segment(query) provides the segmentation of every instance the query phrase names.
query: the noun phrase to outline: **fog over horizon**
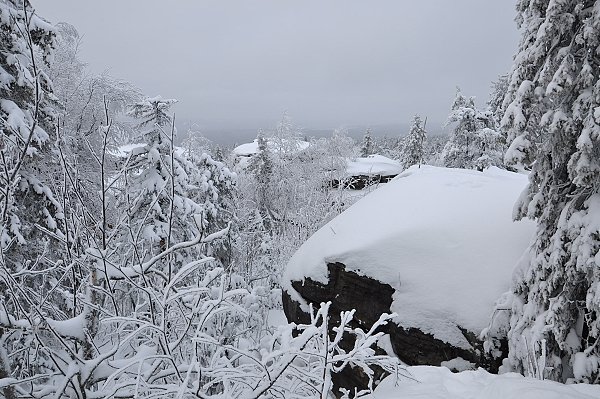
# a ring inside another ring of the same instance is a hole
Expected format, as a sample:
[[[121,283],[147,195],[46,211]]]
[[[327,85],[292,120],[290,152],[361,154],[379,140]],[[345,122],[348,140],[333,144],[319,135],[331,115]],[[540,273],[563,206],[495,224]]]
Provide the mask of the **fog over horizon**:
[[[514,21],[516,1],[472,0],[429,0],[417,2],[382,0],[367,3],[355,0],[285,2],[278,0],[255,2],[233,0],[225,2],[184,0],[171,4],[155,0],[85,2],[73,0],[33,1],[40,15],[54,23],[67,22],[75,26],[83,38],[81,57],[97,73],[105,71],[137,86],[148,96],[160,95],[180,100],[174,108],[180,131],[193,124],[211,140],[231,144],[254,136],[257,129],[275,126],[284,109],[307,134],[326,132],[344,125],[355,135],[370,125],[375,135],[401,135],[415,113],[428,118],[428,130],[433,134],[441,132],[457,86],[467,95],[474,95],[480,108],[485,105],[492,81],[509,70],[518,40],[518,31]]]

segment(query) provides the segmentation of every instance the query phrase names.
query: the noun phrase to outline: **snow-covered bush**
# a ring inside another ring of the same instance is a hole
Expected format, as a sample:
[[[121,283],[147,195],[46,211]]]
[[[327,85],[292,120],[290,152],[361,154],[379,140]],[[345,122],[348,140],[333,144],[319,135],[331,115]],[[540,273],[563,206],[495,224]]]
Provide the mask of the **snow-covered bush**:
[[[384,334],[376,330],[387,323],[394,315],[382,315],[369,331],[351,327],[354,311],[342,312],[340,324],[331,328],[335,335],[331,336],[329,330],[329,303],[325,303],[316,311],[310,310],[311,318],[310,324],[291,324],[280,326],[261,349],[254,352],[245,351],[231,345],[224,345],[212,336],[200,334],[195,338],[204,343],[212,344],[219,349],[211,360],[212,368],[205,371],[212,378],[211,383],[216,385],[219,397],[234,398],[284,397],[289,398],[329,398],[332,387],[332,375],[348,367],[360,368],[369,378],[369,392],[374,388],[374,373],[371,367],[377,365],[390,374],[401,374],[403,369],[396,358],[377,354],[372,348]],[[353,339],[353,345],[349,350],[341,348],[342,340]],[[352,392],[352,397],[357,397],[366,392]]]
[[[302,146],[298,144],[299,131],[285,114],[282,121],[273,131],[259,131],[257,140],[258,152],[251,157],[247,167],[238,170],[239,183],[235,205],[236,218],[242,222],[237,224],[233,241],[235,247],[234,266],[240,273],[247,275],[249,280],[271,281],[266,285],[277,286],[282,269],[295,250],[317,229],[348,206],[346,194],[342,188],[334,189],[327,187],[332,180],[346,178],[347,157],[355,154],[354,142],[342,132],[336,130],[331,138],[315,140]]]

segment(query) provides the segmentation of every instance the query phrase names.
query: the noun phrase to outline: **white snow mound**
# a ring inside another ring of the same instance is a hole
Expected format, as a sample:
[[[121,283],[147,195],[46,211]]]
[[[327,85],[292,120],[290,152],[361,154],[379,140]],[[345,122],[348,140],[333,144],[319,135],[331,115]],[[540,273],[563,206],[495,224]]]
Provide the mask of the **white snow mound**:
[[[142,152],[147,145],[146,143],[130,143],[118,147],[118,148],[110,153],[115,156],[125,158],[131,154],[129,153],[136,152]],[[181,155],[185,153],[185,149],[177,146],[175,146],[174,151],[176,154]]]
[[[287,153],[296,153],[307,149],[310,145],[310,143],[302,140],[294,140],[282,139],[278,141],[267,139],[267,147],[272,151],[278,153],[282,152]],[[253,142],[241,144],[233,149],[232,153],[237,156],[246,157],[255,155],[259,153],[258,139],[254,139]]]
[[[479,334],[489,321],[494,303],[502,293],[509,289],[512,271],[531,239],[535,226],[531,221],[512,222],[512,206],[527,183],[527,176],[492,168],[483,172],[423,166],[412,167],[385,185],[366,196],[319,230],[304,243],[291,259],[284,273],[283,280],[284,289],[298,302],[305,303],[291,287],[290,281],[302,281],[307,277],[322,283],[327,283],[327,263],[341,262],[347,269],[391,285],[395,290],[391,311],[398,313],[395,323],[406,328],[414,327],[456,347],[472,349],[457,325]]]
[[[249,143],[244,143],[236,147],[232,150],[233,154],[239,156],[249,156],[257,154],[259,151],[258,145],[258,141],[256,138],[253,142]]]
[[[600,398],[600,386],[583,384],[566,385],[551,381],[545,381],[529,378],[513,373],[498,375],[491,374],[482,369],[457,373],[453,373],[445,367],[419,366],[407,367],[408,372],[416,381],[405,379],[396,379],[395,376],[390,376],[383,380],[373,393],[363,397],[367,399],[509,399],[587,399]]]
[[[401,173],[404,169],[399,162],[378,154],[352,159],[348,159],[347,174],[351,176],[357,176],[361,175],[368,176],[373,176],[377,175],[384,176],[393,176]]]

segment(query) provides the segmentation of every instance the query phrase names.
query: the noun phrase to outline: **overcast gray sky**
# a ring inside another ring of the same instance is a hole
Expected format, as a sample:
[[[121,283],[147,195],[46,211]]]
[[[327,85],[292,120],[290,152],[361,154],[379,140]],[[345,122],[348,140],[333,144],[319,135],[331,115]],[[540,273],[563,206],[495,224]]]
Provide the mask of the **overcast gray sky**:
[[[202,128],[222,130],[271,126],[286,109],[296,123],[307,128],[326,129],[342,125],[405,125],[414,113],[422,114],[438,127],[444,122],[457,85],[468,95],[475,95],[480,106],[486,101],[490,82],[510,68],[518,39],[513,0],[298,0],[294,1],[278,0],[97,0],[32,0],[38,13],[52,22],[64,21],[75,25],[84,38],[81,56],[97,72],[109,69],[111,74],[136,84],[147,94],[180,99],[175,111],[179,119],[197,121]]]

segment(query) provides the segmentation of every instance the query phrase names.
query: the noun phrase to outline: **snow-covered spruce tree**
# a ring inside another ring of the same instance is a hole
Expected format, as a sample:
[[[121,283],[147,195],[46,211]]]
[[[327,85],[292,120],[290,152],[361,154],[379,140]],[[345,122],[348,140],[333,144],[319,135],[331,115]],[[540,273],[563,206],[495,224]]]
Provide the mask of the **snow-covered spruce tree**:
[[[27,243],[29,256],[39,253],[41,249],[33,251],[34,244],[44,247],[42,242],[36,243],[39,231],[35,228],[36,224],[56,232],[63,213],[49,188],[59,163],[52,147],[55,140],[55,121],[52,103],[56,100],[51,91],[52,83],[37,63],[35,54],[39,51],[48,56],[54,38],[54,28],[39,17],[33,14],[28,1],[0,1],[0,22],[1,26],[0,41],[3,50],[0,55],[0,110],[1,126],[0,149],[2,153],[0,183],[1,215],[0,246],[5,252],[11,248],[13,252]]]
[[[421,165],[424,160],[424,150],[426,139],[426,132],[424,124],[419,115],[415,115],[408,135],[404,142],[404,146],[401,155],[400,160],[405,168],[407,168],[413,165]]]
[[[485,127],[477,132],[477,137],[480,153],[479,151],[479,156],[474,163],[474,168],[481,171],[491,166],[503,167],[503,156],[505,149],[505,138],[498,132],[491,128]],[[490,118],[494,117],[490,114]]]
[[[273,155],[262,130],[259,130],[257,137],[258,149],[258,153],[252,159],[248,169],[254,176],[256,181],[256,185],[254,193],[256,208],[261,216],[263,225],[270,231],[273,223],[272,219],[273,213],[271,202],[274,199],[272,187],[273,181],[273,172],[274,164]]]
[[[508,104],[504,120],[511,144],[506,156],[507,161],[533,162],[529,183],[516,205],[515,214],[516,219],[528,217],[537,220],[537,233],[527,256],[520,264],[513,281],[511,314],[508,334],[511,365],[517,370],[530,375],[564,381],[572,377],[579,381],[600,383],[600,225],[600,32],[600,1],[551,0],[537,1],[520,0],[517,5],[519,25],[523,34],[510,79],[510,88],[504,103]],[[544,116],[537,117],[541,109]]]
[[[188,160],[192,168],[189,172],[189,190],[190,199],[201,205],[203,211],[204,223],[203,227],[205,236],[227,228],[228,224],[234,219],[234,211],[233,202],[237,186],[237,175],[229,169],[225,163],[215,160],[207,151],[196,155],[192,155]],[[226,266],[231,263],[232,250],[230,241],[224,239],[213,242],[210,246],[203,246],[204,254],[215,258],[220,265]]]
[[[503,74],[498,76],[497,80],[493,81],[491,84],[492,92],[491,90],[487,104],[488,108],[494,117],[495,126],[499,127],[501,125],[501,121],[504,114],[503,102],[505,97],[508,90],[509,82],[509,74]]]
[[[438,166],[443,166],[442,157],[443,150],[445,146],[448,141],[448,136],[442,135],[431,135],[427,137],[426,146],[424,150],[424,163],[431,165]]]
[[[367,129],[361,143],[360,154],[361,157],[366,157],[374,153],[374,145],[373,140],[370,129]]]
[[[224,227],[224,223],[221,219],[219,198],[220,190],[231,189],[235,176],[222,163],[214,161],[207,153],[197,157],[187,158],[184,150],[174,147],[175,130],[169,109],[177,100],[165,100],[159,97],[145,99],[135,104],[130,111],[130,115],[140,120],[138,127],[141,131],[136,141],[143,144],[132,149],[126,160],[122,194],[119,204],[128,203],[128,221],[124,225],[127,231],[124,235],[136,243],[136,253],[129,254],[132,258],[139,257],[143,258],[150,257],[170,247],[175,242],[187,241],[199,233],[207,235]],[[194,214],[202,215],[202,225],[195,224],[191,219]],[[169,263],[168,270],[169,275],[174,271]],[[205,254],[211,250],[202,249]],[[182,258],[175,263],[181,264]]]
[[[448,119],[447,124],[456,124],[442,153],[443,166],[450,167],[482,170],[489,166],[500,166],[502,162],[502,137],[494,131],[495,124],[493,114],[489,111],[481,111],[476,108],[474,98],[466,98],[458,88]]]
[[[387,157],[393,159],[400,160],[400,155],[403,149],[403,145],[405,136],[397,137],[384,135],[374,138],[374,146],[377,150],[375,151],[379,154]]]
[[[457,93],[452,105],[447,124],[457,123],[450,137],[448,142],[444,148],[442,156],[445,167],[470,168],[472,165],[475,151],[474,144],[476,137],[477,124],[476,117],[477,111],[475,107],[474,98],[466,98],[458,88]]]
[[[54,284],[52,272],[61,266],[56,249],[61,247],[63,215],[61,204],[56,199],[52,190],[60,164],[53,147],[55,140],[55,122],[51,81],[42,70],[40,63],[46,62],[54,41],[54,28],[43,19],[33,14],[28,0],[1,0],[0,6],[0,125],[0,293],[0,378],[21,374],[35,373],[35,369],[29,362],[28,355],[35,351],[37,345],[32,337],[23,332],[37,316],[39,312],[46,312],[41,299],[51,296],[51,288]],[[6,398],[16,397],[13,387],[4,386],[1,391]],[[20,325],[15,320],[24,321]]]

